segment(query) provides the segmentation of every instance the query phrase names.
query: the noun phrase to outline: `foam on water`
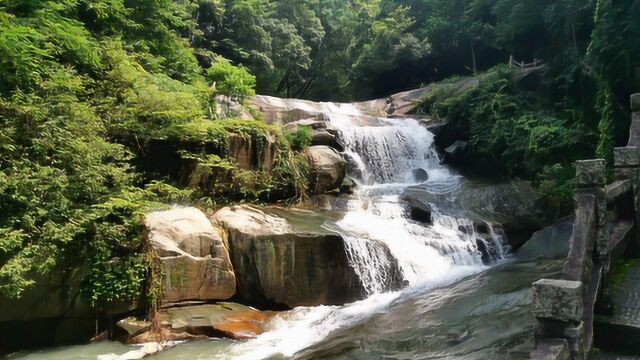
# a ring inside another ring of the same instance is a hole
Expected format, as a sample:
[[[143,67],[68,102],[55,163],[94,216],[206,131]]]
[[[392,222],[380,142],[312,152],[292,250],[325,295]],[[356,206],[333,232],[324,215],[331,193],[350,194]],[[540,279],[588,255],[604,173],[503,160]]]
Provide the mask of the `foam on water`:
[[[338,329],[355,326],[377,313],[385,312],[396,301],[401,299],[412,291],[424,291],[453,282],[478,271],[477,267],[461,266],[447,274],[441,274],[431,280],[417,285],[409,290],[374,294],[364,300],[341,306],[300,307],[277,316],[270,323],[271,330],[249,341],[234,344],[231,348],[225,349],[210,358],[221,359],[228,359],[249,360],[273,358],[294,358],[297,353],[324,340]]]

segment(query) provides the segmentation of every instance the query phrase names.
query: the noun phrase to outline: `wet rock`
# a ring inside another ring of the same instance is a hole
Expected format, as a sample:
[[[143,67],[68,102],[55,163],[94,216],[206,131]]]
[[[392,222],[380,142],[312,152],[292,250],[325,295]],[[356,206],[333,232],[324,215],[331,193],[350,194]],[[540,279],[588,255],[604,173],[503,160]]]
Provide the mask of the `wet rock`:
[[[429,178],[428,172],[425,169],[419,168],[413,170],[413,177],[416,182],[424,182],[428,180]]]
[[[410,219],[415,221],[418,222],[426,224],[430,224],[432,220],[432,217],[431,210],[429,209],[418,207],[410,207],[409,216]]]
[[[347,177],[346,176],[340,188],[340,193],[347,194],[353,194],[353,189],[357,186],[355,182],[351,178]]]
[[[347,174],[354,179],[363,180],[363,174],[358,162],[357,161],[351,154],[347,153],[343,153],[343,156],[346,162],[346,174]]]
[[[187,333],[195,336],[204,335],[209,337],[220,336],[238,340],[254,338],[266,331],[266,324],[272,317],[274,313],[265,313],[250,307],[234,303],[219,303],[196,306],[178,307],[162,310],[158,316],[162,325],[169,328],[174,333]]]
[[[121,320],[116,323],[117,326],[125,332],[127,340],[149,330],[152,325],[150,321],[139,320],[134,317],[128,317]]]
[[[169,210],[150,213],[145,216],[145,223],[148,230],[149,241],[162,259],[165,273],[165,293],[162,299],[166,302],[175,302],[187,300],[220,300],[227,299],[234,295],[236,286],[235,277],[226,245],[223,241],[219,230],[214,227],[204,213],[194,208],[176,208]]]
[[[160,329],[147,331],[131,339],[126,343],[131,344],[144,344],[156,342],[180,342],[185,341],[206,340],[210,337],[203,335],[194,335],[187,332],[175,332],[170,329],[170,327],[161,327]]]
[[[346,162],[336,150],[327,146],[313,146],[308,148],[306,154],[311,167],[311,187],[315,193],[324,193],[338,188],[342,183],[346,174]]]
[[[235,206],[222,209],[215,214],[214,218],[226,231],[231,250],[232,259],[238,278],[238,297],[248,303],[271,307],[315,306],[322,304],[341,304],[359,299],[365,295],[363,285],[347,258],[346,247],[343,237],[326,229],[324,225],[327,219],[317,213],[303,210],[276,208],[260,208],[252,206]],[[400,280],[398,267],[396,262],[389,270],[389,287],[397,286]],[[372,244],[392,259],[388,249],[382,244]]]
[[[540,342],[537,346],[535,350],[531,352],[530,359],[535,360],[570,360],[570,353],[567,341],[564,339],[547,339]]]
[[[456,141],[445,149],[445,161],[452,164],[460,164],[464,162],[464,158],[466,154],[469,147],[469,143],[465,141]]]
[[[487,223],[493,226],[500,224],[505,234],[505,239],[514,251],[527,241],[533,232],[539,230],[544,224],[540,196],[530,184],[521,181],[499,184],[481,184],[467,181],[447,192],[435,191],[430,191],[428,185],[418,185],[407,188],[401,197],[413,207],[429,211],[432,203],[446,215],[472,219],[476,225],[480,225],[479,232],[489,233],[489,229],[483,224]]]
[[[545,258],[565,258],[569,251],[569,242],[573,229],[574,217],[568,217],[556,221],[555,223],[536,232],[530,238],[515,254],[521,259],[532,259],[540,257]]]
[[[319,130],[312,130],[312,146],[322,145],[331,147],[341,152],[344,151],[344,148],[339,142],[337,134],[338,134],[336,130],[332,129],[323,129]]]

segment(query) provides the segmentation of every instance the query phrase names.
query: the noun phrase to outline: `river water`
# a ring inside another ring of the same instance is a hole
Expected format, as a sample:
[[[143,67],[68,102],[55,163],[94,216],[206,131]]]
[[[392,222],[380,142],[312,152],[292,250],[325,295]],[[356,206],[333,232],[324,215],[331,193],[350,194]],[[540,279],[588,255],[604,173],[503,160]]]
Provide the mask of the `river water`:
[[[348,199],[341,210],[345,215],[326,227],[343,235],[349,259],[368,294],[367,299],[342,306],[301,307],[278,315],[270,322],[268,331],[254,339],[243,341],[220,339],[184,344],[158,355],[154,359],[337,359],[524,359],[531,347],[533,319],[530,309],[530,284],[539,278],[552,276],[559,268],[557,261],[546,260],[519,262],[508,257],[500,236],[478,238],[471,220],[440,211],[433,205],[431,223],[427,225],[408,219],[403,193],[408,187],[418,185],[430,192],[446,196],[455,192],[465,180],[442,164],[434,145],[434,135],[414,119],[394,120],[365,116],[350,104],[318,104],[317,111],[328,115],[333,126],[338,129],[350,166],[350,174],[358,184],[355,194]],[[101,354],[126,352],[130,347],[107,343],[56,349],[13,355],[17,359],[94,359]],[[391,262],[397,262],[403,277],[403,291],[391,291],[387,287]],[[489,265],[483,263],[478,241],[491,241],[490,247],[496,249]],[[381,245],[390,251],[380,251]]]

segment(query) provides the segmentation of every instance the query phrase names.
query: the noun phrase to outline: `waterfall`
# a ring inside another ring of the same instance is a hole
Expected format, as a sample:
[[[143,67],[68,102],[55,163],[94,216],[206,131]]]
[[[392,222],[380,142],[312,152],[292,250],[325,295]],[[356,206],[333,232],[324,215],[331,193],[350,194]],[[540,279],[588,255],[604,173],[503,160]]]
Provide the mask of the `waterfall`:
[[[325,104],[323,111],[340,135],[340,139],[345,148],[344,154],[350,164],[350,174],[359,185],[354,197],[349,203],[347,212],[337,225],[347,244],[348,257],[369,295],[386,291],[389,263],[384,252],[375,250],[371,242],[384,244],[398,263],[405,283],[412,285],[443,277],[457,267],[483,267],[482,254],[477,244],[492,249],[497,256],[503,255],[500,237],[491,230],[493,236],[481,237],[475,232],[472,220],[441,214],[433,204],[431,225],[421,224],[407,218],[406,204],[402,200],[402,193],[408,187],[419,183],[438,193],[446,193],[458,188],[463,179],[442,165],[434,144],[434,135],[414,119],[397,119],[375,118],[361,114],[355,106],[347,104]]]

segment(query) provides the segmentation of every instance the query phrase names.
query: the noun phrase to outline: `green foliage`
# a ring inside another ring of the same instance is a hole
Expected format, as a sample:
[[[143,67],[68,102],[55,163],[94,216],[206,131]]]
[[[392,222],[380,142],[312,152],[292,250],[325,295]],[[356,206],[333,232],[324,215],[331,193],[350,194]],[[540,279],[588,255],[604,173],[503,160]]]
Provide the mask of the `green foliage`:
[[[557,163],[552,165],[545,165],[541,173],[536,180],[537,184],[546,208],[545,214],[550,220],[560,216],[571,213],[573,209],[573,181],[575,170],[572,165],[562,165]]]
[[[131,150],[139,147],[135,136],[170,134],[182,138],[176,129],[193,129],[187,136],[203,142],[202,134],[195,131],[208,112],[213,95],[188,39],[198,35],[193,16],[194,3],[168,1],[81,0],[77,1],[8,1],[0,4],[0,296],[17,297],[49,272],[83,268],[88,272],[83,291],[95,306],[140,296],[147,278],[146,291],[152,300],[161,294],[157,263],[142,233],[141,215],[147,211],[164,207],[168,203],[184,203],[195,196],[191,190],[181,190],[137,171],[132,165],[136,160]],[[233,83],[237,74],[247,77],[246,70],[228,65],[229,79],[222,73],[219,81]],[[210,130],[222,141],[230,124],[226,124]],[[253,83],[248,81],[241,91],[251,95]]]
[[[515,176],[535,177],[546,165],[555,162],[567,163],[580,155],[576,150],[581,143],[584,134],[558,114],[543,111],[545,107],[533,94],[519,89],[511,72],[504,68],[497,68],[494,73],[481,80],[479,86],[453,97],[441,96],[437,91],[426,101],[431,103],[431,112],[440,117],[447,117],[460,136],[467,138],[473,147],[475,155],[485,159],[500,158],[499,166],[510,175]]]
[[[527,91],[519,86],[514,73],[506,68],[499,67],[481,79],[478,86],[460,94],[452,93],[450,84],[437,85],[431,95],[425,100],[426,110],[439,117],[447,117],[456,139],[467,139],[472,147],[472,153],[468,163],[469,170],[492,176],[504,175],[529,179],[535,181],[544,195],[550,216],[561,215],[571,210],[572,192],[571,180],[573,177],[572,162],[578,159],[586,158],[596,150],[588,146],[595,137],[595,132],[581,127],[579,118],[567,117],[567,114],[551,111],[544,101],[535,93]]]
[[[596,157],[605,159],[610,170],[613,167],[615,139],[614,118],[613,112],[612,95],[609,89],[605,86],[599,90],[597,101],[598,111],[600,115],[600,120],[598,125],[599,135],[598,144],[596,150]]]
[[[195,139],[213,144],[219,148],[225,148],[220,152],[223,156],[204,152],[196,153],[185,151],[181,152],[181,158],[193,162],[194,171],[189,175],[189,187],[198,190],[207,204],[221,204],[233,201],[250,200],[269,202],[280,200],[294,201],[303,197],[307,190],[308,165],[306,160],[293,152],[288,139],[274,126],[255,121],[221,120],[217,121],[206,121],[180,128],[181,139]],[[228,152],[228,140],[232,136],[238,136],[249,144],[254,144],[252,148],[257,159],[262,159],[261,150],[267,147],[268,142],[275,142],[274,158],[270,168],[265,167],[265,164],[259,163],[256,170],[241,169],[233,159],[225,156]],[[175,138],[177,132],[171,131],[162,135],[166,139]]]
[[[255,95],[255,86],[256,80],[254,76],[250,74],[248,70],[242,66],[234,66],[226,59],[218,57],[214,63],[207,71],[207,78],[214,83],[215,91],[228,96],[233,100],[242,103],[249,96]]]
[[[298,126],[296,131],[287,135],[287,139],[291,145],[294,150],[303,150],[310,146],[312,142],[312,129],[308,126]]]

